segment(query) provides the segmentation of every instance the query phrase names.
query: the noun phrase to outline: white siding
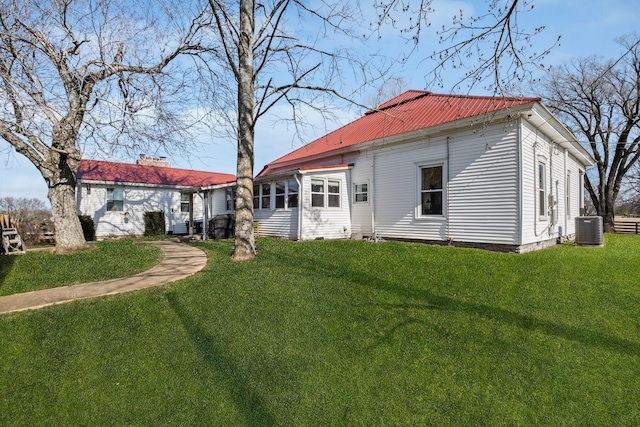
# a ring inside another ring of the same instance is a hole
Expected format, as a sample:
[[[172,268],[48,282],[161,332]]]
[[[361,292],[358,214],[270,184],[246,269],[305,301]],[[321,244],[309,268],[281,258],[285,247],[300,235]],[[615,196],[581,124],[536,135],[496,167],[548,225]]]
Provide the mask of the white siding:
[[[456,134],[449,138],[449,170],[448,203],[449,237],[455,241],[474,242],[515,245],[519,242],[518,205],[518,169],[517,126],[513,124],[502,124],[489,127],[478,133],[466,132]]]
[[[374,156],[362,153],[355,164],[351,172],[352,184],[349,189],[350,196],[350,200],[352,204],[351,221],[353,233],[362,233],[363,236],[371,236],[373,232],[373,220],[372,216],[373,196],[373,168]],[[368,188],[368,201],[355,203],[355,184],[367,184]]]
[[[259,226],[258,235],[262,236],[279,237],[291,239],[297,239],[298,208],[291,208],[293,209],[254,210],[254,221],[258,221]]]
[[[259,209],[254,206],[254,221],[258,221],[258,236],[280,237],[291,239],[298,239],[298,226],[299,208],[275,208],[275,188],[274,183],[277,181],[286,181],[294,178],[291,176],[288,177],[281,177],[276,180],[268,182],[271,183],[270,204],[271,208],[267,209]],[[260,185],[268,183],[260,180]]]
[[[416,210],[419,203],[417,194],[418,176],[418,165],[426,163],[446,163],[446,138],[434,138],[429,141],[408,144],[401,147],[397,146],[378,150],[375,154],[375,165],[373,186],[375,218],[375,232],[382,237],[405,239],[430,240],[446,240],[446,222],[444,217],[425,219],[416,219]]]
[[[333,239],[350,238],[351,234],[351,218],[349,194],[349,189],[351,185],[350,175],[349,171],[330,172],[326,171],[320,171],[302,175],[301,198],[302,205],[301,234],[301,240],[310,240],[318,238]],[[339,180],[341,184],[340,193],[341,198],[340,203],[340,208],[317,208],[311,206],[311,178]]]
[[[575,158],[559,147],[525,121],[521,126],[522,138],[522,164],[522,199],[523,219],[522,244],[528,244],[553,240],[560,238],[572,238],[575,233],[575,217],[579,215],[580,197],[581,192],[578,183],[580,172],[585,170]],[[546,183],[547,195],[552,194],[555,198],[557,220],[556,224],[552,224],[550,214],[541,219],[538,215],[538,164],[541,160],[546,166]],[[570,204],[567,211],[566,192],[567,172],[570,176]]]
[[[164,211],[167,230],[176,234],[182,234],[187,232],[186,222],[189,218],[189,214],[180,212],[180,192],[172,189],[109,185],[96,185],[83,183],[78,189],[78,212],[82,215],[89,215],[93,217],[97,237],[140,235],[144,234],[144,213],[151,211]],[[121,187],[124,191],[124,202],[122,211],[107,211],[106,205],[107,199],[107,188],[114,188]],[[202,199],[195,194],[193,198],[194,206],[194,219],[202,219]],[[125,218],[125,213],[129,213],[129,218]],[[87,194],[90,187],[91,194]]]

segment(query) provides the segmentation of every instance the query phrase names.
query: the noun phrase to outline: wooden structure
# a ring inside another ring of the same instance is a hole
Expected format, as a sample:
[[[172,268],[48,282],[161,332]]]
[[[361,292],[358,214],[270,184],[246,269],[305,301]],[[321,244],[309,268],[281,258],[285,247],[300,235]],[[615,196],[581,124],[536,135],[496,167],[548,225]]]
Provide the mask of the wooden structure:
[[[614,225],[615,233],[624,234],[640,234],[640,218],[630,217],[614,217]]]
[[[0,248],[0,255],[6,255],[25,252],[25,245],[23,240],[19,234],[16,225],[13,223],[8,215],[0,214],[0,234],[2,242]]]

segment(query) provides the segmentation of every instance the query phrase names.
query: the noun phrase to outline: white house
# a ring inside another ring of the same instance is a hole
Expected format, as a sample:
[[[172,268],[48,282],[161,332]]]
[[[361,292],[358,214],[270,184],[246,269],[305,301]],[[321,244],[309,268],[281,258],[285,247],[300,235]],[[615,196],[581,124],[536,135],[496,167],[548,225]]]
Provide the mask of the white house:
[[[574,237],[574,220],[583,210],[583,179],[585,168],[595,161],[574,137],[537,98],[507,98],[443,95],[422,91],[408,91],[368,112],[362,117],[266,165],[256,178],[254,190],[254,216],[260,235],[303,240],[325,238],[375,237],[433,242],[523,252],[545,247]],[[224,200],[230,188],[212,189],[213,199]],[[221,201],[218,207],[210,206],[213,212],[222,209]]]
[[[209,212],[206,208],[211,203],[205,200],[209,193],[201,189],[207,187],[213,189],[233,184],[236,180],[235,175],[173,168],[164,159],[150,158],[142,155],[136,164],[130,164],[90,160],[80,160],[77,178],[77,208],[79,214],[93,217],[97,237],[132,235],[143,235],[145,230],[144,213],[151,211],[162,211],[165,215],[166,232],[172,234],[185,234],[191,231],[194,223],[206,223]]]

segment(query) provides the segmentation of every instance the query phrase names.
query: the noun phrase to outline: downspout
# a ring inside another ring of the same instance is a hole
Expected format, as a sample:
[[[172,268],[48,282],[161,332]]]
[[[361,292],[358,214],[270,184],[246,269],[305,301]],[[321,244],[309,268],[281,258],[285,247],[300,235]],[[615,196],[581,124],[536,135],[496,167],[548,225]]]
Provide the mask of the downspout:
[[[371,202],[371,230],[372,236],[375,240],[376,235],[375,222],[375,198],[376,184],[375,179],[376,175],[375,171],[376,161],[376,157],[375,153],[372,153],[372,173],[371,178],[372,184],[371,199],[370,204]]]
[[[524,200],[523,196],[524,188],[523,152],[522,130],[523,122],[520,116],[517,128],[517,142],[516,146],[517,164],[518,171],[517,174],[517,178],[518,182],[516,183],[518,191],[518,211],[517,215],[518,219],[518,227],[519,229],[517,246],[522,246],[524,239],[524,205],[523,207]],[[534,155],[534,170],[535,172],[536,160]]]
[[[303,208],[303,192],[301,179],[299,174],[295,174],[294,177],[298,185],[298,212],[297,235],[297,240],[300,241],[302,240],[301,231],[302,214]]]
[[[445,237],[447,242],[451,242],[450,235],[450,214],[449,210],[450,204],[449,192],[450,174],[450,138],[448,135],[446,138],[446,167],[447,171],[446,190],[446,218]]]
[[[209,192],[206,192],[202,194],[203,204],[203,217],[204,215],[203,222],[203,231],[202,240],[207,240],[208,234],[208,226],[209,208],[208,203],[209,199],[208,194],[209,196]]]
[[[564,196],[564,203],[565,207],[564,212],[564,233],[568,240],[568,219],[569,213],[570,203],[567,203],[567,194],[570,194],[568,186],[570,186],[570,183],[567,178],[568,174],[568,151],[565,147],[564,152],[564,180],[565,184],[564,185],[565,189]]]

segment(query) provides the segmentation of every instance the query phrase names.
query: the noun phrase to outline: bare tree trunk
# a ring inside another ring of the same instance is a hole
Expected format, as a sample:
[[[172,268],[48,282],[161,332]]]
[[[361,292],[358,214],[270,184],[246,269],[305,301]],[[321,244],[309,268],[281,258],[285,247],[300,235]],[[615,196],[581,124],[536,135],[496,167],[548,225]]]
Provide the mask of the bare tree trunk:
[[[254,155],[254,93],[253,44],[255,5],[254,0],[240,0],[240,34],[238,46],[239,64],[238,89],[238,149],[236,207],[235,243],[233,259],[238,260],[246,260],[254,258],[256,254],[255,241],[253,230],[253,177]]]
[[[68,184],[59,184],[50,187],[48,191],[48,197],[51,203],[53,216],[55,220],[56,236],[56,252],[64,252],[79,249],[85,246],[85,240],[82,232],[82,228],[77,215],[75,195],[75,188]]]
[[[45,179],[48,185],[48,197],[51,203],[54,222],[56,230],[56,252],[66,252],[83,248],[86,244],[77,213],[75,188],[77,180],[77,161],[74,157],[79,157],[79,152],[71,148],[72,154],[60,153],[53,150],[48,160],[50,164]]]

